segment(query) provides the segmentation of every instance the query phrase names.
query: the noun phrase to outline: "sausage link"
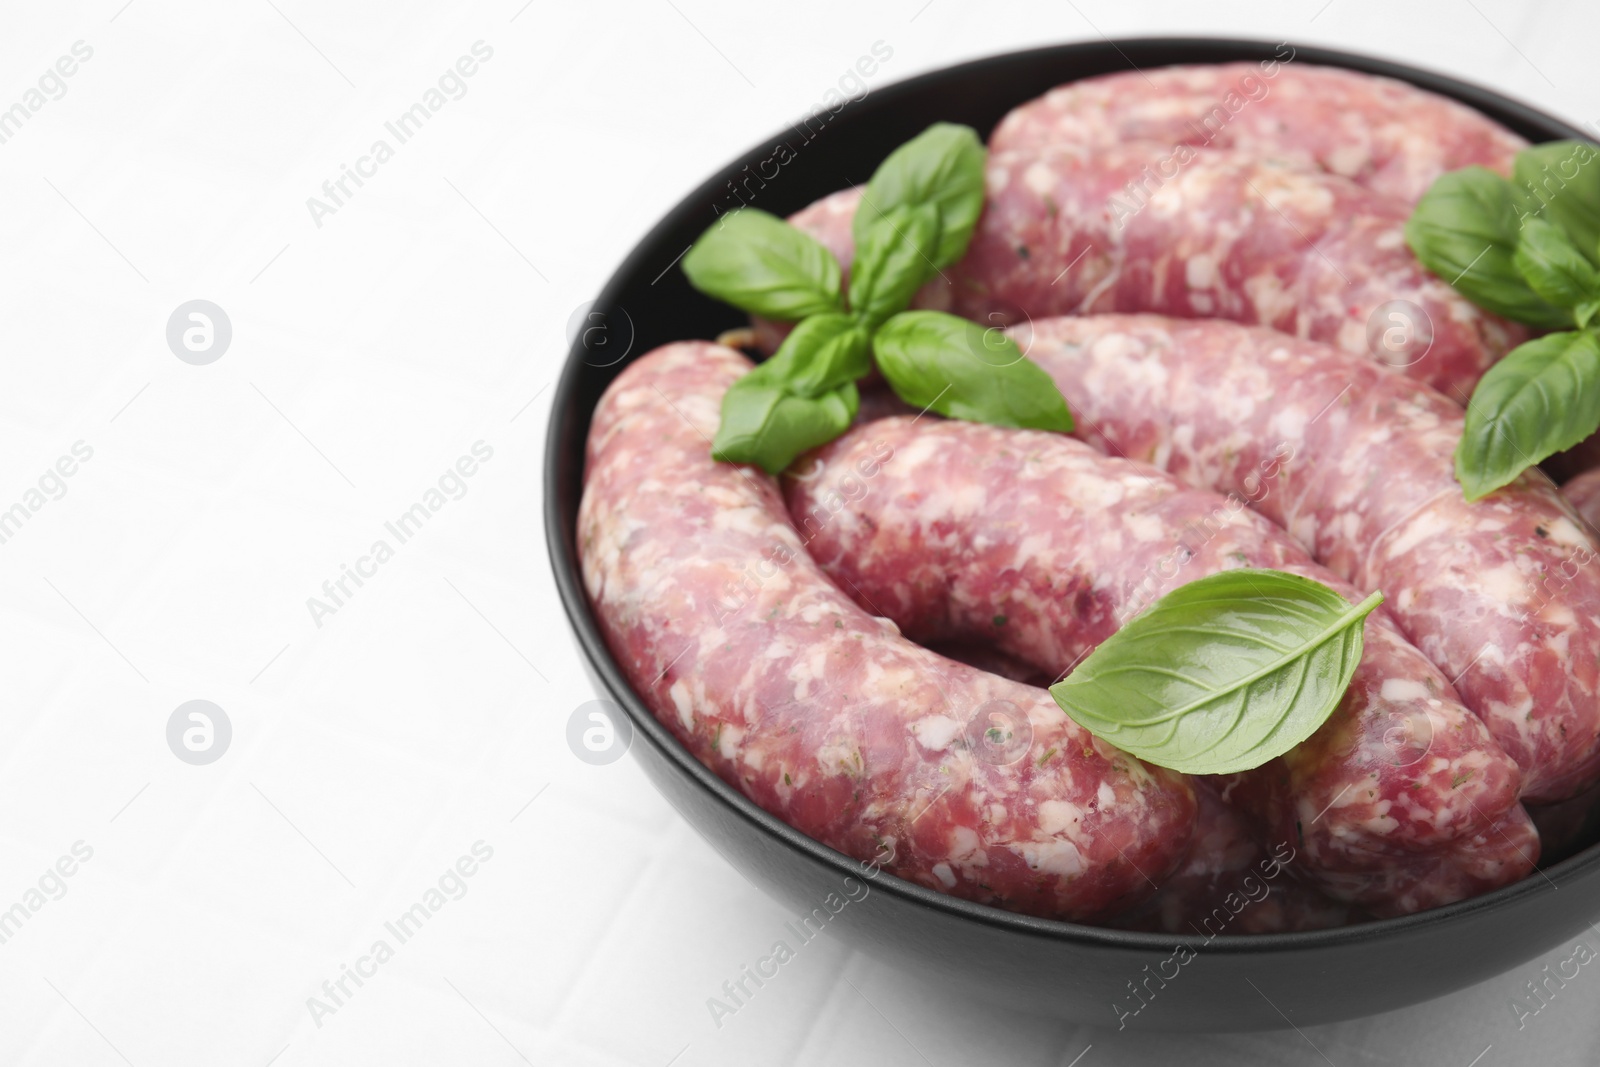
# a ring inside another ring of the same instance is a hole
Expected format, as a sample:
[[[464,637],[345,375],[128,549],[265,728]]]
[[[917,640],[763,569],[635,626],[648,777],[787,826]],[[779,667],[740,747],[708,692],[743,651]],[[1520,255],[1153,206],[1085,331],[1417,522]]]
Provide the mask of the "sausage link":
[[[1465,404],[1485,370],[1529,335],[1527,329],[1480,309],[1421,266],[1403,239],[1408,205],[1361,188],[1345,178],[1236,152],[1130,143],[1092,148],[1052,145],[992,154],[987,164],[987,205],[965,257],[919,291],[915,304],[1000,326],[1063,314],[1143,312],[1264,325],[1294,336],[1318,340],[1395,368]],[[848,263],[854,254],[849,223],[861,193],[850,189],[813,204],[790,219]],[[769,324],[760,333],[768,345],[782,334]]]
[[[1097,740],[1062,714],[1046,692],[948,660],[913,644],[851,602],[815,567],[791,525],[776,482],[757,469],[714,462],[709,453],[723,394],[751,365],[738,353],[709,343],[685,342],[657,348],[628,367],[609,387],[594,414],[577,533],[584,582],[609,647],[640,697],[695,757],[765,810],[837,851],[939,891],[1037,916],[1100,921],[1138,902],[1182,860],[1194,825],[1196,800],[1183,776],[1146,765]],[[1017,743],[989,746],[970,722],[1009,721]]]
[[[1109,457],[1065,436],[961,422],[897,417],[859,426],[817,451],[805,478],[787,480],[786,491],[792,517],[817,563],[862,605],[892,620],[916,640],[978,639],[1059,676],[1164,592],[1207,574],[1246,566],[1285,570],[1328,584],[1354,603],[1362,594],[1317,564],[1287,534],[1245,507],[1188,486],[1146,465]],[[1381,910],[1407,894],[1424,908],[1456,897],[1432,897],[1397,872],[1433,872],[1454,842],[1488,831],[1505,818],[1525,819],[1516,805],[1520,774],[1427,658],[1407,643],[1382,607],[1366,618],[1364,654],[1347,692],[1327,724],[1281,759],[1239,776],[1231,799],[1260,819],[1267,835],[1304,849],[1313,872],[1337,871],[1340,898]],[[877,449],[893,452],[869,480],[854,473]]]
[[[1380,194],[1415,204],[1441,173],[1476,164],[1509,176],[1516,152],[1528,142],[1472,108],[1401,81],[1358,72],[1299,63],[1268,62],[1178,66],[1116,73],[1065,84],[1011,111],[990,136],[993,151],[1052,144],[1105,147],[1129,141],[1234,149],[1258,156],[1279,158],[1336,173]]]
[[[1404,634],[1442,670],[1524,773],[1524,800],[1541,804],[1576,794],[1600,778],[1600,563],[1588,529],[1541,471],[1531,470],[1506,487],[1469,504],[1454,477],[1454,456],[1465,414],[1446,397],[1387,369],[1324,346],[1225,322],[1189,322],[1148,315],[1042,319],[1020,336],[1032,359],[1054,377],[1079,419],[1081,435],[1105,451],[1149,462],[1192,485],[1234,495],[1293,534],[1318,561],[1362,590],[1381,589]]]

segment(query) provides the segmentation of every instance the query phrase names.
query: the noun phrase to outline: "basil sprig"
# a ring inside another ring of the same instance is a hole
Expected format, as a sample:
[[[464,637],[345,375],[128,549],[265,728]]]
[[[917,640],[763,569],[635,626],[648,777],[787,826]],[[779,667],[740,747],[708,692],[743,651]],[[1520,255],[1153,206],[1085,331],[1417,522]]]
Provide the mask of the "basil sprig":
[[[942,313],[904,311],[923,284],[964,255],[983,207],[985,151],[973,129],[937,123],[890,154],[868,182],[852,224],[856,248],[847,292],[836,260],[821,244],[773,215],[747,208],[729,214],[704,233],[683,259],[683,271],[696,289],[751,313],[797,324],[774,356],[738,381],[725,395],[712,453],[717,460],[755,464],[778,474],[799,455],[842,434],[860,404],[855,382],[872,371],[874,359],[892,388],[905,402],[955,418],[1003,425],[1068,431],[1073,422],[1056,384],[1000,332]]]
[[[1475,500],[1514,480],[1524,470],[1600,430],[1600,278],[1600,149],[1583,142],[1561,141],[1519,151],[1510,180],[1479,166],[1443,174],[1429,189],[1406,224],[1406,239],[1422,264],[1480,307],[1540,330],[1564,330],[1520,345],[1484,374],[1469,404],[1463,436],[1456,452],[1456,473],[1467,500]]]
[[[1303,577],[1273,570],[1237,569],[1206,576],[1170,592],[1095,649],[1050,693],[1066,714],[1097,737],[1149,763],[1192,774],[1226,774],[1258,767],[1310,737],[1330,716],[1345,693],[1363,651],[1363,620],[1384,598],[1376,592],[1354,606],[1327,586]]]

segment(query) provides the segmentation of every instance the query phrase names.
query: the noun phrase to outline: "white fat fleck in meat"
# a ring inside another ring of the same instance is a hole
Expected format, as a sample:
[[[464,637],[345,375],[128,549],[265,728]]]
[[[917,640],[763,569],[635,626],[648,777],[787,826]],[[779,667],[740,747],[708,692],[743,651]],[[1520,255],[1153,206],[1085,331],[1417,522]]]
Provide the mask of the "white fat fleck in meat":
[[[853,735],[834,733],[816,750],[816,763],[824,775],[832,776],[842,768],[855,768],[857,764],[857,755],[859,751],[859,743]]]
[[[1097,798],[1099,803],[1102,808],[1109,808],[1116,802],[1116,792],[1108,782],[1102,781],[1099,785],[1097,792]]]
[[[956,879],[952,869],[948,863],[941,862],[936,864],[931,868],[932,872],[947,889],[953,888],[956,884]]]
[[[1392,250],[1401,247],[1404,243],[1403,229],[1397,226],[1381,232],[1375,241],[1375,247],[1381,250]]]
[[[951,830],[950,860],[961,863],[973,863],[983,866],[987,859],[979,850],[981,842],[976,832],[968,826],[958,825]]]
[[[1303,408],[1295,406],[1285,408],[1277,413],[1272,420],[1272,432],[1280,441],[1297,441],[1302,439],[1310,417]]]
[[[938,452],[938,443],[928,438],[920,438],[898,448],[895,457],[896,462],[904,465],[908,470],[928,462],[935,458]]]
[[[1500,566],[1481,571],[1477,576],[1478,585],[1497,601],[1508,606],[1519,603],[1528,597],[1528,580],[1513,563],[1507,563]]]
[[[1123,525],[1138,540],[1144,542],[1155,542],[1171,536],[1171,532],[1158,515],[1150,514],[1126,515]]]
[[[1571,636],[1570,629],[1576,625],[1578,619],[1570,607],[1557,600],[1551,600],[1542,607],[1538,614],[1547,624],[1562,631],[1548,646],[1565,661],[1569,658],[1570,640]]]
[[[1371,158],[1370,152],[1366,146],[1359,144],[1343,144],[1328,153],[1323,161],[1330,171],[1348,177],[1358,175],[1368,164]]]
[[[1171,435],[1171,447],[1173,451],[1181,454],[1193,452],[1195,448],[1194,433],[1194,428],[1192,424],[1185,423],[1175,428]],[[1165,465],[1157,462],[1158,467]]]
[[[1216,285],[1218,277],[1214,258],[1208,253],[1200,253],[1188,258],[1185,270],[1186,282],[1191,289],[1210,289]]]
[[[1022,853],[1031,869],[1072,879],[1082,873],[1085,867],[1082,855],[1076,846],[1068,841],[1059,839],[1044,843],[1029,843],[1021,848]]]
[[[1055,547],[1055,539],[1046,531],[1040,531],[1029,535],[1020,542],[1017,552],[1018,558],[1027,559],[1039,558]]]
[[[787,679],[793,683],[795,700],[805,700],[813,693],[813,683],[826,683],[826,671],[829,647],[820,643],[811,647],[795,650],[793,664],[787,673]]]
[[[675,680],[669,691],[669,695],[678,714],[681,724],[686,731],[692,731],[694,727],[694,703],[689,689],[682,678]]]
[[[1082,820],[1083,812],[1077,805],[1065,800],[1046,800],[1038,805],[1039,824],[1042,831],[1053,836],[1074,835],[1079,831]]]
[[[1285,289],[1277,275],[1270,270],[1264,270],[1244,281],[1243,288],[1253,308],[1256,319],[1264,323],[1275,323],[1293,314],[1299,305],[1299,297],[1291,291]]]
[[[1592,548],[1589,538],[1576,524],[1563,517],[1557,521],[1548,525],[1547,530],[1550,540],[1565,547],[1577,549],[1588,549]]]
[[[913,731],[920,745],[931,751],[942,751],[949,748],[954,739],[962,733],[963,724],[956,719],[941,715],[934,715],[923,718],[914,724]]]
[[[1380,690],[1381,699],[1394,703],[1404,703],[1426,701],[1430,699],[1432,695],[1422,683],[1411,679],[1386,678]]]
[[[1376,816],[1357,822],[1359,826],[1372,836],[1380,838],[1393,832],[1399,825],[1398,820],[1387,816]]]
[[[1056,177],[1052,168],[1047,164],[1041,161],[1035,161],[1025,171],[1023,177],[1024,183],[1030,191],[1041,197],[1049,196],[1056,186]]]
[[[1347,319],[1340,326],[1332,342],[1337,347],[1349,352],[1363,352],[1368,350],[1368,344],[1366,338],[1367,330],[1365,324],[1352,319]]]
[[[1395,536],[1383,545],[1383,552],[1391,558],[1405,555],[1422,542],[1432,538],[1452,532],[1453,527],[1449,515],[1434,509],[1424,509],[1411,517],[1408,524]],[[1387,531],[1384,536],[1388,537],[1393,531]]]
[[[1101,508],[1110,508],[1122,501],[1126,494],[1126,487],[1117,479],[1097,477],[1086,475],[1074,487],[1080,501],[1092,501],[1095,506]]]

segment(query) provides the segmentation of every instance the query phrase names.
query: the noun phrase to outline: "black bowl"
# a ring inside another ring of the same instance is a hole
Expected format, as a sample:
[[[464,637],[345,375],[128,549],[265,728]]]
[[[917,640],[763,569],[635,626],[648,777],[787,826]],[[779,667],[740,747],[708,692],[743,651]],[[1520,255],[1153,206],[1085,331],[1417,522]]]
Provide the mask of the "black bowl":
[[[804,914],[863,882],[858,864],[765,813],[693,758],[644,706],[607,648],[582,587],[575,542],[586,438],[596,401],[628,360],[669,341],[710,337],[743,323],[742,315],[691,290],[676,264],[693,240],[723,212],[745,200],[782,217],[850,183],[864,182],[887,152],[938,119],[969,124],[985,136],[1008,110],[1058,84],[1097,74],[1174,64],[1271,59],[1278,44],[1236,40],[1137,39],[1056,46],[992,57],[912,78],[782,132],[726,166],[674,208],[638,245],[605,287],[570,353],[555,396],[546,452],[546,531],[557,585],[591,677],[632,720],[634,754],[665,797],[727,860],[776,899]],[[871,955],[1006,1006],[1091,1024],[1194,1031],[1270,1029],[1340,1020],[1405,1006],[1473,984],[1538,956],[1584,929],[1600,910],[1600,847],[1589,847],[1513,886],[1419,915],[1318,932],[1202,938],[1122,932],[1028,917],[964,901],[880,873],[829,925]],[[1469,104],[1535,142],[1586,136],[1559,120],[1485,89],[1380,59],[1297,45],[1296,60],[1395,77]],[[1135,1015],[1120,1014],[1139,1005],[1129,988],[1137,980],[1150,1003]],[[1146,982],[1148,973],[1178,976]]]

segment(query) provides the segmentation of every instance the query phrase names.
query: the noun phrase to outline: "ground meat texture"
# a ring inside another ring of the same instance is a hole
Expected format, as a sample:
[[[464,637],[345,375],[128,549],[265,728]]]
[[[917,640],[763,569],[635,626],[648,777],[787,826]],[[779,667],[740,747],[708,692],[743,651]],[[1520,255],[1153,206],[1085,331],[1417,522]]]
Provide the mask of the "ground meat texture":
[[[1035,321],[1025,337],[1031,358],[1053,376],[1079,419],[1079,434],[1105,451],[1150,462],[1195,485],[1234,495],[1289,531],[1324,565],[1363,590],[1382,589],[1387,606],[1412,642],[1438,665],[1523,771],[1525,800],[1542,803],[1574,795],[1600,777],[1600,568],[1589,531],[1546,477],[1535,469],[1478,502],[1467,503],[1452,472],[1465,414],[1451,400],[1394,372],[1324,346],[1223,322],[1188,322],[1151,316],[1105,316]]]
[[[918,306],[948,309],[985,324],[1004,325],[1060,314],[1147,312],[1259,324],[1388,363],[1466,403],[1484,370],[1528,336],[1525,328],[1483,311],[1422,267],[1403,241],[1408,205],[1361,188],[1348,179],[1242,153],[1138,143],[1091,148],[1058,145],[991,154],[987,169],[988,199],[968,253],[918,293]],[[801,211],[790,220],[847,260],[853,254],[848,217],[860,192],[851,189]]]
[[[1526,336],[1525,330],[1475,307],[1419,264],[1403,240],[1407,205],[1369,192],[1342,178],[1240,153],[1132,144],[1090,149],[1057,146],[992,155],[988,170],[988,205],[973,242],[953,279],[956,311],[971,318],[1011,321],[1068,313],[1156,312],[1184,317],[1216,317],[1271,327],[1292,335],[1325,341],[1357,354],[1405,364],[1407,374],[1466,398],[1486,368]],[[1385,329],[1393,324],[1382,308],[1404,300],[1422,312],[1400,311],[1414,333],[1432,334],[1424,355],[1395,335],[1396,355],[1368,338],[1374,314]]]
[[[1509,177],[1516,152],[1528,143],[1476,110],[1400,81],[1342,69],[1268,61],[1170,67],[1105,75],[1063,85],[1007,114],[989,140],[992,151],[1061,143],[1103,147],[1129,141],[1234,149],[1262,157],[1276,157],[1338,174],[1380,194],[1414,204],[1442,172],[1479,164]]]
[[[1580,474],[1561,485],[1561,492],[1580,516],[1594,528],[1600,529],[1600,467]]]
[[[1089,735],[1061,713],[1047,693],[946,659],[903,639],[892,625],[861,610],[818,570],[790,524],[776,482],[755,469],[714,462],[709,449],[725,390],[752,365],[736,352],[707,343],[687,342],[660,347],[629,366],[607,390],[594,414],[577,534],[585,585],[610,648],[641,699],[695,756],[759,806],[834,849],[936,890],[1025,913],[1067,920],[1100,921],[1138,902],[1184,857],[1196,814],[1193,793],[1183,777],[1147,766]],[[1004,759],[969,741],[968,722],[990,720],[1004,714],[1032,740]]]
[[[815,454],[830,475],[785,483],[791,515],[818,564],[864,607],[892,620],[917,641],[977,639],[1059,676],[1160,595],[1204,575],[1241,567],[1278,568],[1326,583],[1354,603],[1362,594],[1314,562],[1301,546],[1262,516],[1140,463],[1113,458],[1062,435],[953,421],[896,417],[856,427]],[[1406,642],[1381,606],[1366,619],[1364,654],[1343,700],[1325,725],[1285,757],[1227,780],[1231,800],[1258,819],[1266,836],[1302,851],[1307,872],[1337,871],[1340,898],[1382,911],[1407,894],[1423,908],[1457,899],[1443,883],[1438,897],[1405,880],[1407,871],[1430,877],[1457,842],[1490,829],[1516,807],[1520,774],[1432,663]],[[869,479],[848,474],[867,458],[889,452]]]
[[[1379,918],[1407,914],[1434,906],[1433,901],[1468,899],[1519,880],[1531,874],[1542,849],[1539,834],[1526,809],[1518,804],[1492,827],[1461,842],[1430,866],[1421,863],[1402,867],[1376,857],[1372,872],[1330,872],[1319,881],[1332,896],[1340,893],[1340,881],[1372,892],[1376,879],[1377,892],[1385,896],[1384,903],[1371,909]]]
[[[1332,899],[1295,875],[1296,849],[1287,840],[1273,843],[1269,852],[1248,820],[1224,802],[1207,785],[1197,783],[1196,794],[1200,804],[1195,835],[1186,860],[1153,897],[1112,922],[1121,929],[1202,935],[1209,939],[1226,934],[1287,932],[1331,928],[1365,920],[1362,911]]]

